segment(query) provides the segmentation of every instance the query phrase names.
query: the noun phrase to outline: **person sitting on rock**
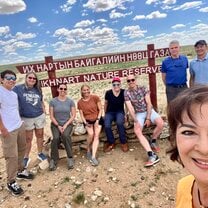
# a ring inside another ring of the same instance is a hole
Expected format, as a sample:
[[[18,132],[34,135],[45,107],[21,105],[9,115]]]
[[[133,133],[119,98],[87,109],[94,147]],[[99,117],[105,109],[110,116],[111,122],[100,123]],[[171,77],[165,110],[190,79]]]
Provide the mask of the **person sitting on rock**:
[[[149,91],[143,86],[139,86],[136,84],[136,80],[134,75],[130,75],[127,77],[127,81],[129,88],[124,92],[125,102],[129,112],[134,121],[134,131],[140,142],[146,151],[148,156],[148,160],[145,164],[145,167],[153,166],[155,164],[160,160],[158,156],[155,154],[160,150],[157,144],[156,145],[156,140],[159,136],[161,133],[163,129],[164,123],[162,119],[158,113],[152,108]],[[150,126],[151,122],[155,124],[157,126],[156,127],[153,132],[152,138],[150,142],[146,139],[142,132],[143,127],[146,126]]]
[[[51,100],[49,106],[49,110],[51,122],[51,129],[53,138],[51,144],[51,158],[49,166],[49,170],[53,171],[56,169],[58,160],[59,158],[59,154],[58,149],[61,142],[63,143],[66,150],[67,155],[67,159],[68,169],[72,169],[74,167],[74,163],[72,149],[71,132],[72,134],[73,127],[72,123],[75,118],[76,114],[76,110],[74,101],[66,96],[67,94],[67,86],[64,84],[60,84],[57,89],[59,94],[59,95]]]
[[[125,120],[124,103],[124,89],[121,89],[121,81],[119,77],[114,77],[112,81],[112,89],[105,92],[105,105],[104,103],[105,118],[104,123],[106,136],[107,138],[107,144],[105,148],[104,147],[104,152],[109,152],[113,149],[115,148],[115,139],[112,130],[112,123],[114,120],[117,126],[119,137],[121,145],[121,148],[123,152],[127,152],[129,148],[128,147],[124,124]]]

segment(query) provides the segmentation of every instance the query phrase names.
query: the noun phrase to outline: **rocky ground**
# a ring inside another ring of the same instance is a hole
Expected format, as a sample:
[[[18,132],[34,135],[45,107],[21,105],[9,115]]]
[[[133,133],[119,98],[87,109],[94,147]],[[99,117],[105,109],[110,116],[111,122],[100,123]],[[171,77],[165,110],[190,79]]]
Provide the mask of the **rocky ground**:
[[[110,153],[103,153],[102,148],[99,149],[98,157],[100,162],[100,166],[94,167],[85,159],[85,150],[74,149],[75,161],[75,168],[72,170],[67,170],[66,162],[66,158],[61,159],[58,165],[58,169],[53,172],[46,170],[40,170],[38,167],[38,161],[36,158],[36,147],[34,143],[33,150],[31,156],[32,160],[28,168],[37,174],[33,181],[19,181],[26,192],[21,196],[15,198],[7,191],[5,186],[6,182],[5,163],[1,151],[0,158],[0,207],[5,208],[11,208],[15,207],[22,208],[45,208],[49,207],[58,208],[75,208],[79,207],[94,208],[98,207],[107,208],[160,208],[169,208],[174,207],[175,199],[175,190],[178,179],[186,174],[180,165],[173,163],[165,153],[169,145],[168,139],[158,140],[161,148],[159,155],[161,159],[160,163],[150,168],[144,168],[143,165],[147,158],[144,151],[141,147],[139,143],[135,142],[130,143],[130,151],[124,154],[117,144],[117,148]]]

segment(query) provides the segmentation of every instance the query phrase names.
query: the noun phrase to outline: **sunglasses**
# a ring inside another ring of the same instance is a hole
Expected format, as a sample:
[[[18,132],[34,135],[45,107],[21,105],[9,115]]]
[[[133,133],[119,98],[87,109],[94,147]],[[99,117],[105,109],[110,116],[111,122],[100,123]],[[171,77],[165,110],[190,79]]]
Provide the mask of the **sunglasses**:
[[[128,83],[133,82],[136,80],[134,79],[128,79],[127,81]]]
[[[67,89],[68,88],[64,88],[60,87],[59,90],[63,90],[66,91]]]
[[[112,85],[113,87],[120,86],[120,84],[115,84],[113,83]]]
[[[6,76],[3,78],[9,81],[12,81],[10,80],[15,81],[16,81],[16,77],[14,76]]]
[[[37,80],[37,78],[33,77],[28,77],[28,79],[33,80]]]

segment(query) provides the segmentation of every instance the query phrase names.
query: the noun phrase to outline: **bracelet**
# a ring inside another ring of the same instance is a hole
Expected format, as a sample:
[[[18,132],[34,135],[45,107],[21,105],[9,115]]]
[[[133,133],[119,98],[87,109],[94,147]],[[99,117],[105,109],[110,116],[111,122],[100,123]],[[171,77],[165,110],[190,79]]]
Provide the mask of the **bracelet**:
[[[98,120],[100,120],[100,118],[95,119]]]
[[[151,120],[151,119],[146,118],[146,120],[152,121]]]

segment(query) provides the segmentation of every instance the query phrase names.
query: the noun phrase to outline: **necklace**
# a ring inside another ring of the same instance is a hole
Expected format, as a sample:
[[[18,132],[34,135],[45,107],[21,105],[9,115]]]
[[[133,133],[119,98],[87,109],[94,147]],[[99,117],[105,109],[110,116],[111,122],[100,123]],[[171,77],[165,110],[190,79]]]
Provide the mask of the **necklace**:
[[[200,206],[200,208],[208,208],[207,206],[203,206],[201,200],[200,196],[200,192],[198,188],[198,198]]]

